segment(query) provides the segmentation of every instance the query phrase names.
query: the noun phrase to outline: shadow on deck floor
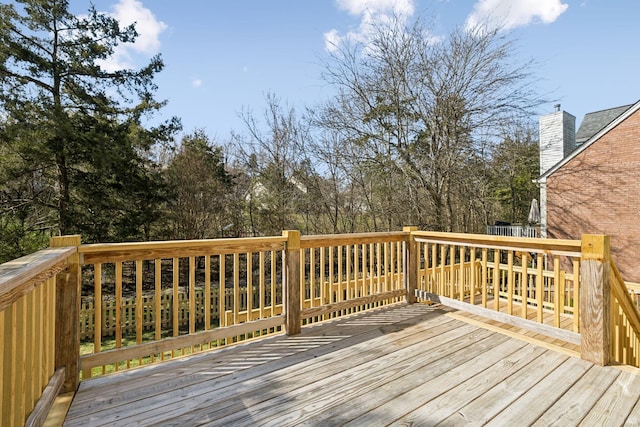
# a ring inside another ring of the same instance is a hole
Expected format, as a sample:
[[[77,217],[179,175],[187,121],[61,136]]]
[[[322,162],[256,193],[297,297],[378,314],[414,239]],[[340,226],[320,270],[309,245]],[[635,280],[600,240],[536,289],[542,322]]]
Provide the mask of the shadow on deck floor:
[[[168,426],[229,425],[412,425],[577,425],[619,425],[640,423],[640,376],[612,367],[598,367],[574,357],[552,344],[537,345],[498,331],[481,327],[444,307],[401,304],[304,328],[301,335],[289,337],[281,335],[83,382],[67,414],[65,426],[97,426],[164,425]]]

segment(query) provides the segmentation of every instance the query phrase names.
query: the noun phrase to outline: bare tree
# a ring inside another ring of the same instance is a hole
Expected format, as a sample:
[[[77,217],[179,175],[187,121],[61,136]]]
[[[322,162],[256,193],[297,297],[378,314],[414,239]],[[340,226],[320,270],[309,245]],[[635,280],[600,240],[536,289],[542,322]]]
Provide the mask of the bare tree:
[[[440,230],[475,230],[484,216],[478,213],[470,214],[466,211],[478,209],[481,204],[469,204],[468,200],[477,196],[473,188],[484,175],[474,168],[488,158],[487,144],[492,142],[497,125],[516,116],[526,115],[538,102],[532,84],[530,63],[515,63],[513,59],[513,43],[501,29],[457,29],[443,39],[434,38],[420,20],[408,27],[400,17],[372,28],[373,37],[368,44],[354,43],[337,46],[326,62],[324,79],[338,87],[339,93],[323,110],[320,122],[325,126],[339,132],[345,145],[350,147],[345,153],[357,154],[351,161],[375,168],[381,192],[372,195],[382,207],[386,225],[393,228],[398,220]]]
[[[244,111],[241,115],[248,135],[234,134],[234,141],[240,161],[248,171],[251,181],[247,196],[248,213],[251,230],[253,235],[280,233],[283,229],[299,227],[303,219],[301,215],[304,210],[300,205],[305,203],[307,190],[300,180],[299,175],[302,169],[301,162],[301,148],[307,132],[298,120],[294,109],[285,105],[273,94],[266,94],[267,105],[263,114],[263,123],[259,122],[251,111]]]

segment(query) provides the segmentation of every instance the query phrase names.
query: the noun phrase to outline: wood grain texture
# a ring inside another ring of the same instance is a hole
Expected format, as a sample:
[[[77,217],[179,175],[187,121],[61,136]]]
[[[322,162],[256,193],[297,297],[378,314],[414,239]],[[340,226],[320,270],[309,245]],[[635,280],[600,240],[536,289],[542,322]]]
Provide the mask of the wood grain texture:
[[[80,377],[79,359],[80,349],[80,322],[79,318],[81,278],[81,271],[78,253],[75,249],[67,259],[68,266],[65,271],[58,274],[56,282],[55,313],[55,369],[65,368],[65,381],[61,391],[63,393],[75,391],[79,385]],[[82,243],[79,234],[70,236],[52,237],[50,243],[50,247],[67,247],[72,246],[76,248]]]
[[[284,324],[284,316],[275,316],[269,318],[243,323],[236,325],[199,332],[192,334],[172,337],[160,341],[156,341],[105,351],[100,353],[81,356],[82,369],[88,369],[113,363],[120,362],[135,358],[171,351],[221,339],[223,339],[254,332],[277,327]]]
[[[66,268],[67,264],[67,258],[78,250],[74,247],[61,247],[63,248],[47,249],[43,250],[0,265],[0,311],[6,308],[21,297],[32,291],[37,286]]]
[[[25,427],[31,427],[42,426],[45,422],[50,410],[53,405],[63,386],[65,381],[65,368],[61,368],[56,371],[43,391],[37,403],[25,423]]]
[[[83,382],[67,416],[66,426],[191,425],[248,425],[308,426],[405,424],[412,421],[416,425],[509,425],[552,424],[556,419],[563,425],[576,425],[582,420],[590,425],[620,425],[619,420],[637,420],[640,415],[637,391],[640,387],[640,376],[610,367],[599,367],[583,360],[451,318],[446,308],[436,308],[421,304],[400,304],[304,328],[297,336],[274,336],[245,344]]]
[[[335,303],[327,304],[321,306],[309,308],[302,310],[300,316],[304,319],[334,313],[339,311],[371,304],[403,297],[406,293],[405,289],[400,289],[363,297]]]
[[[504,323],[528,330],[537,332],[544,335],[557,338],[570,343],[577,344],[581,344],[581,338],[580,334],[574,332],[560,327],[556,327],[535,321],[514,316],[502,312],[484,308],[479,306],[471,305],[465,302],[461,302],[457,300],[428,293],[423,293],[419,298],[430,300],[463,311],[471,313]],[[566,322],[571,322],[571,318],[566,318]]]
[[[404,241],[406,237],[406,233],[402,232],[378,232],[374,233],[357,233],[341,234],[323,235],[301,236],[300,243],[302,249],[310,248],[331,247],[358,244],[362,244],[388,242],[400,242]]]
[[[419,254],[418,252],[419,248],[411,234],[412,232],[417,231],[418,227],[403,227],[403,232],[408,233],[403,248],[403,264],[406,271],[404,271],[404,287],[406,291],[405,297],[408,303],[416,303],[415,291],[417,288],[417,274],[419,266]]]
[[[581,353],[583,359],[601,365],[608,365],[610,357],[610,323],[611,319],[610,308],[610,245],[608,236],[584,235],[582,241],[582,258],[580,267],[581,275],[580,298],[580,311]]]
[[[180,258],[193,256],[214,255],[279,250],[283,250],[285,238],[279,236],[273,237],[245,238],[201,240],[123,243],[82,245],[79,249],[83,264],[93,264],[102,262],[127,261]]]
[[[519,238],[503,236],[495,236],[475,234],[422,231],[417,231],[412,233],[416,240],[420,242],[435,242],[443,244],[450,244],[460,246],[471,246],[479,248],[494,248],[508,250],[536,252],[572,256],[580,256],[581,246],[581,240],[550,239],[530,238]]]
[[[283,231],[283,236],[287,239],[285,244],[284,259],[285,270],[283,276],[283,291],[285,315],[285,330],[288,335],[295,335],[301,333],[301,305],[300,301],[301,295],[300,254],[301,250],[300,241],[300,232],[296,230]]]

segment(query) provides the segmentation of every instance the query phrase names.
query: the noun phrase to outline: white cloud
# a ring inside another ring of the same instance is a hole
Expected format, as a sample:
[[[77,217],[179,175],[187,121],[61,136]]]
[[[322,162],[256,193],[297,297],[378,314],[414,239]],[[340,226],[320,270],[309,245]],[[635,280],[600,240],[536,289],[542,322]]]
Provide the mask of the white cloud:
[[[393,13],[410,16],[414,13],[414,4],[413,0],[336,0],[339,8],[355,16],[364,14],[369,11],[374,13],[378,12],[387,13]]]
[[[325,48],[328,52],[332,52],[336,50],[338,45],[340,41],[340,37],[338,29],[333,29],[323,34],[325,42]]]
[[[376,25],[390,21],[393,16],[406,20],[415,13],[414,0],[336,0],[337,6],[351,15],[356,16],[360,18],[360,24],[356,30],[350,31],[343,35],[336,29],[332,29],[324,33],[325,49],[330,52],[335,51],[341,42],[347,40],[366,43],[370,39],[372,32]]]
[[[129,43],[117,46],[113,56],[108,60],[99,64],[108,71],[114,71],[120,69],[133,68],[133,54],[141,54],[149,57],[157,53],[160,48],[160,41],[159,37],[162,32],[168,28],[164,22],[158,20],[148,8],[145,8],[141,1],[137,0],[119,0],[113,7],[113,12],[111,15],[116,18],[123,27],[135,23],[136,30],[138,34],[135,43]]]
[[[195,79],[192,81],[192,85],[196,88],[198,88],[202,86],[203,82],[201,79]]]
[[[469,29],[480,25],[501,26],[506,30],[527,25],[533,22],[552,23],[563,13],[567,10],[568,5],[562,3],[562,0],[480,0],[475,4],[473,13],[467,18],[466,25]]]

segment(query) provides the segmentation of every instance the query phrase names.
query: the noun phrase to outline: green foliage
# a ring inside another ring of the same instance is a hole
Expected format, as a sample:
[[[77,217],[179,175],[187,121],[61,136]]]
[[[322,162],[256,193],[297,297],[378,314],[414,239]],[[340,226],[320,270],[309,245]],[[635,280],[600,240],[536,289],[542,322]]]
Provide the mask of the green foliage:
[[[173,119],[156,127],[146,127],[143,121],[164,105],[152,98],[156,88],[152,78],[164,67],[160,57],[156,56],[140,70],[107,70],[102,67],[120,43],[133,42],[137,36],[134,25],[122,29],[114,18],[90,8],[86,16],[79,17],[69,13],[67,0],[18,0],[13,4],[0,6],[0,98],[2,125],[0,135],[1,150],[0,167],[6,171],[1,177],[3,216],[18,206],[29,211],[25,218],[25,226],[62,234],[81,233],[84,241],[136,240],[150,237],[152,224],[157,219],[164,197],[159,169],[152,159],[156,144],[170,140],[179,126],[178,119]]]
[[[236,207],[228,201],[232,190],[232,178],[225,168],[222,148],[214,146],[203,130],[197,130],[192,133],[183,137],[181,145],[174,157],[170,161],[166,173],[170,197],[167,207],[167,214],[171,230],[170,237],[177,239],[197,239],[221,237],[225,228],[230,224],[234,224],[229,207]]]
[[[532,129],[520,128],[505,134],[504,139],[495,148],[491,163],[491,185],[493,196],[498,205],[494,220],[506,220],[512,223],[527,223],[530,206],[533,198],[538,198],[539,190],[534,181],[538,176],[539,166],[539,145]]]

